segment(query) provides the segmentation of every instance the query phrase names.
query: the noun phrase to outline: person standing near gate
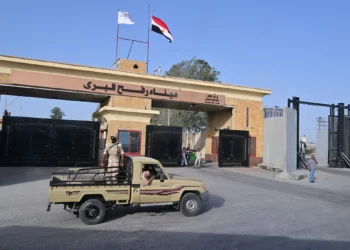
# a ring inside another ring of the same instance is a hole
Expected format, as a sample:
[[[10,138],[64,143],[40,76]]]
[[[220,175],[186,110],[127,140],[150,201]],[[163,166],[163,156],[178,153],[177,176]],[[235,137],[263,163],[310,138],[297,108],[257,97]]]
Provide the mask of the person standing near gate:
[[[196,153],[195,154],[196,157],[195,164],[194,168],[200,168],[201,160],[201,153],[200,148],[198,148]]]
[[[124,153],[122,145],[118,141],[118,136],[117,134],[113,134],[112,136],[111,134],[111,143],[107,144],[103,155],[101,163],[101,167],[105,168],[105,163],[106,159],[108,159],[108,163],[106,171],[107,173],[107,180],[115,181],[117,173],[120,174],[119,172],[125,170],[123,169],[124,157]]]
[[[186,151],[185,147],[183,147],[181,153],[181,167],[185,166],[183,165],[187,166],[188,165],[186,157]]]
[[[308,167],[310,171],[309,180],[312,184],[313,183],[315,178],[314,177],[315,170],[316,168],[316,164],[318,164],[318,160],[317,162],[314,152],[311,156],[311,158],[308,163]]]

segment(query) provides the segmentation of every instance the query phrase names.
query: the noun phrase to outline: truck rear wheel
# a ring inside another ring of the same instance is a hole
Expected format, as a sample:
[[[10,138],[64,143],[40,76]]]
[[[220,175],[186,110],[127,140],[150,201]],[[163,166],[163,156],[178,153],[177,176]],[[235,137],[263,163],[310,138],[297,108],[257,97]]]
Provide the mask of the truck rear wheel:
[[[98,224],[103,221],[106,215],[106,210],[105,205],[99,200],[95,199],[91,199],[86,201],[81,205],[81,206],[79,210],[79,216],[82,222],[87,225],[94,225]]]
[[[194,193],[186,193],[182,198],[180,202],[180,210],[186,217],[190,217],[197,216],[199,213],[201,209],[201,205],[202,203],[200,198]]]

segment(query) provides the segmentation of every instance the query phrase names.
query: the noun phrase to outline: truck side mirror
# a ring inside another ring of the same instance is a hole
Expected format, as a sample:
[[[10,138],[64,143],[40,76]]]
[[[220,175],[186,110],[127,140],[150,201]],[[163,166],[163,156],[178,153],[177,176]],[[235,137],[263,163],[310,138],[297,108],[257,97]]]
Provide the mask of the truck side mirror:
[[[160,182],[164,182],[164,174],[162,172],[160,175]]]

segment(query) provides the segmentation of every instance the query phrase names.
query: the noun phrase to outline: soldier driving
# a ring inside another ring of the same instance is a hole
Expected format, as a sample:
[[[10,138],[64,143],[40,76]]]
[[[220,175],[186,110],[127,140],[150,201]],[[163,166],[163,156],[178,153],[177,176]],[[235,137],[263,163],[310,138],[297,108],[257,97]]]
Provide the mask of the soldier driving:
[[[105,168],[105,163],[107,156],[108,158],[107,173],[107,180],[115,181],[116,179],[115,177],[118,170],[118,175],[120,174],[120,170],[123,170],[124,154],[122,144],[119,143],[117,134],[112,134],[111,137],[111,143],[108,143],[105,148],[101,163],[101,167]]]

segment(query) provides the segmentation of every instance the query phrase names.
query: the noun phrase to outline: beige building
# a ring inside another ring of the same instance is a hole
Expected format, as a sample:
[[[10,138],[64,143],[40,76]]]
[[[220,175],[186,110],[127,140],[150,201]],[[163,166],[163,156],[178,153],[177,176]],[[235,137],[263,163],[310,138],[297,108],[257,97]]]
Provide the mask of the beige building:
[[[140,146],[137,152],[130,152],[130,154],[145,154],[146,125],[150,124],[151,117],[159,113],[151,107],[173,108],[187,110],[196,110],[208,112],[208,117],[205,144],[205,154],[206,160],[217,161],[218,147],[218,137],[220,129],[242,130],[249,131],[250,143],[250,166],[262,162],[263,150],[263,142],[264,120],[262,100],[264,96],[271,94],[270,90],[251,88],[233,85],[159,76],[146,74],[146,64],[142,62],[120,59],[113,69],[109,69],[37,60],[7,56],[0,56],[0,93],[12,95],[94,102],[101,103],[101,108],[94,115],[100,119],[102,128],[107,129],[107,139],[111,133],[117,133],[134,138]]]

